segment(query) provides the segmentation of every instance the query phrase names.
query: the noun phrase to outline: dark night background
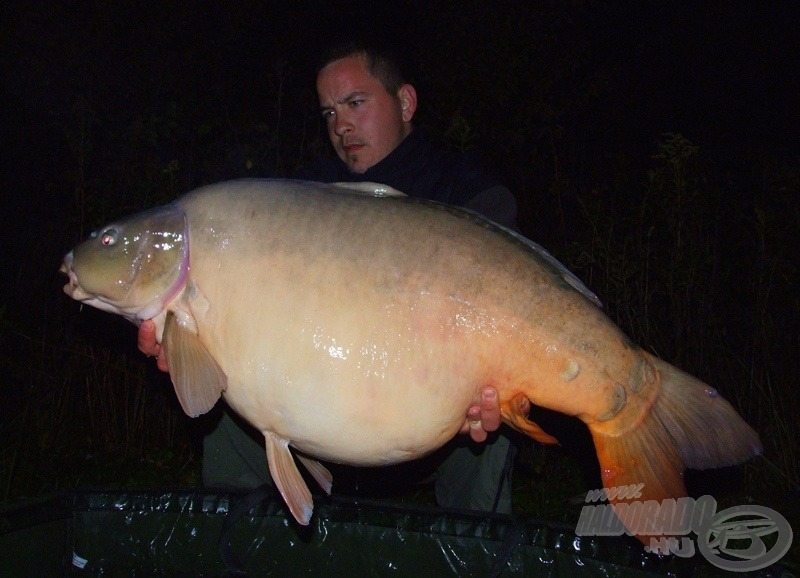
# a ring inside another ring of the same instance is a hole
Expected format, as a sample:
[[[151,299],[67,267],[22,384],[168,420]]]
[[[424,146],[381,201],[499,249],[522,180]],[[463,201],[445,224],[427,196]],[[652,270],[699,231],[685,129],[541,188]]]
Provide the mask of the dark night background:
[[[745,475],[745,492],[767,487],[754,503],[769,505],[767,495],[796,497],[799,482],[796,387],[800,366],[798,277],[800,133],[797,10],[791,3],[733,2],[562,2],[413,2],[388,3],[244,2],[227,5],[205,2],[11,2],[0,8],[3,162],[1,360],[5,381],[0,397],[1,472],[5,500],[83,483],[138,483],[95,472],[101,465],[148,462],[170,479],[173,462],[192,462],[191,426],[177,413],[168,384],[136,350],[134,328],[108,315],[79,309],[61,293],[60,258],[80,238],[107,219],[167,201],[201,184],[244,176],[288,176],[302,164],[328,151],[314,92],[313,56],[331,41],[358,34],[396,45],[407,59],[422,102],[416,123],[445,145],[477,152],[518,198],[520,231],[550,249],[600,295],[610,316],[638,342],[717,387],[760,432],[767,451]],[[173,448],[155,459],[153,447]],[[185,480],[185,469],[171,479]]]

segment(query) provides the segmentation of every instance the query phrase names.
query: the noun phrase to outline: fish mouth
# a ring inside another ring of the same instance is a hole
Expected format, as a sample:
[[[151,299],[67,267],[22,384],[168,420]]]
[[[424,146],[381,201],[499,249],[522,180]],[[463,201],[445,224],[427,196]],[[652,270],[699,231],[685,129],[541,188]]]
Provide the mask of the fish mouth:
[[[66,254],[58,271],[68,276],[68,282],[63,288],[64,292],[75,300],[83,301],[91,297],[81,287],[72,265],[73,261],[73,253],[71,252]]]

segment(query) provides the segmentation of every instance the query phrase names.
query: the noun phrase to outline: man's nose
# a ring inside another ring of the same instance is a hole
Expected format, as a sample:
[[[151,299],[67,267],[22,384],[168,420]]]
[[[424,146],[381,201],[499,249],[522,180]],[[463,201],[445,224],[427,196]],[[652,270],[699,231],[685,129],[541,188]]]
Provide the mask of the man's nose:
[[[342,136],[348,132],[352,132],[353,128],[352,122],[344,115],[337,115],[335,120],[334,131],[337,136]]]

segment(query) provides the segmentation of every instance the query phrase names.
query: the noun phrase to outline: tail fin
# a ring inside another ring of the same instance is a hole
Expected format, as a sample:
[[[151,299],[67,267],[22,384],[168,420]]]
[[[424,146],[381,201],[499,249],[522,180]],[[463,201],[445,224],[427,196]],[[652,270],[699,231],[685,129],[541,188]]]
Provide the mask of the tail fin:
[[[598,455],[605,489],[643,484],[638,501],[676,499],[687,495],[682,477],[685,467],[696,469],[716,468],[739,463],[761,453],[762,447],[757,434],[713,388],[657,358],[642,352],[657,370],[660,387],[649,410],[632,429],[616,436],[590,428]],[[614,501],[615,509],[623,524],[636,535],[638,512],[617,506],[627,500]]]
[[[656,368],[661,377],[661,392],[654,406],[654,411],[663,425],[674,439],[686,467],[697,469],[717,468],[740,463],[761,453],[762,447],[758,434],[746,424],[729,403],[720,396],[716,390],[692,376],[655,357],[646,354],[649,360]]]

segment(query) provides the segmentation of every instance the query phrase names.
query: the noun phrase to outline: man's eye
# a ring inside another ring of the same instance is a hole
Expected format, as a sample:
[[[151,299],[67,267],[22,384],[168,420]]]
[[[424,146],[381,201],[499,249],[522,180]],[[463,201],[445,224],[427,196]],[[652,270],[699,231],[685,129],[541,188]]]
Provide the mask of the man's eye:
[[[334,114],[334,110],[323,110],[321,113],[322,118],[327,120],[328,119],[332,118]]]
[[[362,100],[353,100],[348,102],[351,108],[356,108],[362,104],[363,104],[364,101]]]

